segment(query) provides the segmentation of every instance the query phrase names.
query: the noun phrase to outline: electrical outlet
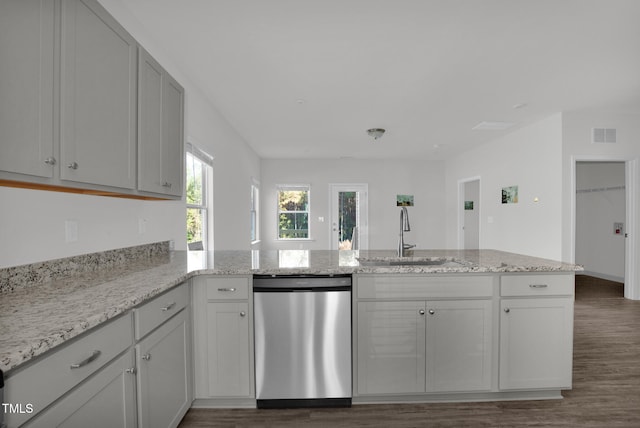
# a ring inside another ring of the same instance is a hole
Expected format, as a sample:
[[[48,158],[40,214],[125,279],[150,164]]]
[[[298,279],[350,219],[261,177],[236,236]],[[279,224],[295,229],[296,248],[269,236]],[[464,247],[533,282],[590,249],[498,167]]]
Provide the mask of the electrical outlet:
[[[78,241],[78,224],[77,220],[66,220],[65,223],[65,242],[68,243],[74,242]]]

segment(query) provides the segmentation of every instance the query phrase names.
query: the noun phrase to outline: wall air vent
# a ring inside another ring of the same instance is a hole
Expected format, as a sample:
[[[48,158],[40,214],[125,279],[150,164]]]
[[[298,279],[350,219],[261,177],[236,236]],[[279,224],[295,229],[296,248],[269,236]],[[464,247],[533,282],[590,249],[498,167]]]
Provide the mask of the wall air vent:
[[[592,143],[617,143],[616,136],[616,128],[592,128]]]

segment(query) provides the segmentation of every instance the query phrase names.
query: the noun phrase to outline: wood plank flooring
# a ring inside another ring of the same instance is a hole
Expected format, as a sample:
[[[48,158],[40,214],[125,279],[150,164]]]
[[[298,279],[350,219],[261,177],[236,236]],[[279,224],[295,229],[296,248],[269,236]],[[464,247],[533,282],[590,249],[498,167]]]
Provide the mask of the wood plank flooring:
[[[640,302],[623,299],[622,284],[600,282],[577,275],[575,308],[573,390],[563,392],[564,399],[556,400],[430,404],[356,405],[347,409],[311,409],[279,410],[238,409],[191,409],[180,424],[180,428],[222,427],[440,427],[640,427]]]

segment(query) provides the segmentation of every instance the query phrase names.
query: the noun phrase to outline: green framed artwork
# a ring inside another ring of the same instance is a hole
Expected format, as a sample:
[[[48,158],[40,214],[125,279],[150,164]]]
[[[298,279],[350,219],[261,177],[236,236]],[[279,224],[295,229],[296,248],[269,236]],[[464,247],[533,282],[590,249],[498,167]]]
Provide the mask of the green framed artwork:
[[[518,203],[518,186],[509,186],[511,187],[506,187],[502,188],[502,204]]]
[[[414,196],[412,195],[397,195],[397,206],[403,206],[407,207],[408,206],[414,206]]]

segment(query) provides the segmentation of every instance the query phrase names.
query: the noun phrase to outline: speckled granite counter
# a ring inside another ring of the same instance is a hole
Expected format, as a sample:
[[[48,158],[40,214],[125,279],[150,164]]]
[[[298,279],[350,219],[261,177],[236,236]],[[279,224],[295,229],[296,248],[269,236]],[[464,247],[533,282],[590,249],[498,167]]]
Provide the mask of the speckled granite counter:
[[[299,250],[277,251],[168,252],[153,246],[150,251],[145,246],[146,257],[137,258],[115,254],[120,262],[108,264],[106,268],[87,269],[81,262],[57,275],[44,275],[18,268],[0,269],[0,369],[6,372],[84,332],[199,274],[239,275],[252,274],[415,273],[567,272],[582,270],[578,266],[549,260],[490,250],[463,251],[443,250],[415,250],[407,260],[443,257],[461,262],[436,266],[362,266],[357,259],[385,261],[396,258],[394,251],[313,251]],[[46,263],[41,263],[40,269],[51,269]],[[95,256],[80,260],[94,261]]]

